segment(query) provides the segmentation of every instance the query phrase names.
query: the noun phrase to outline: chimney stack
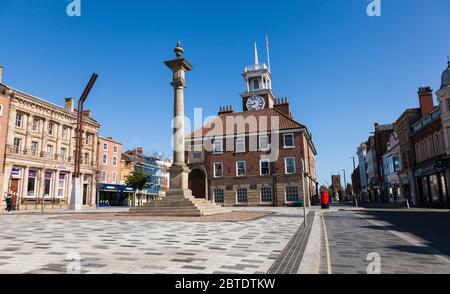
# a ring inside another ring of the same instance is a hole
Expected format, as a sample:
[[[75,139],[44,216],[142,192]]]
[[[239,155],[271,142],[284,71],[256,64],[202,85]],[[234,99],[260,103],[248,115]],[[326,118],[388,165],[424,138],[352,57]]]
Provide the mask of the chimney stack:
[[[280,100],[281,99],[277,99],[277,104],[274,105],[274,108],[280,111],[286,115],[290,117],[292,117],[290,109],[290,104],[289,106],[288,98],[283,98]]]
[[[75,102],[74,98],[69,97],[71,98],[66,98],[65,101],[65,109],[69,110],[69,111],[73,112],[75,107]]]
[[[233,113],[234,112],[232,106],[224,106],[220,107],[218,114],[219,116],[223,114]]]
[[[0,83],[2,83],[3,68],[0,64]]]
[[[429,114],[434,110],[433,95],[433,90],[429,87],[421,86],[418,91],[420,107],[422,117],[424,117]]]
[[[141,156],[144,154],[144,148],[142,147],[138,147],[134,150],[136,155]]]
[[[84,115],[82,116],[86,116],[90,118],[91,118],[92,114],[92,111],[90,110],[83,110],[82,114]]]

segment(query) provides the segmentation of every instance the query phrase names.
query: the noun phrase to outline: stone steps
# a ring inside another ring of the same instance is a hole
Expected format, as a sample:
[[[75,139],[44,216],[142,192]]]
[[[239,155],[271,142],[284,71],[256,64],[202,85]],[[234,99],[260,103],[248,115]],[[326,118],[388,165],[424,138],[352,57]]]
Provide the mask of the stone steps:
[[[127,215],[149,216],[202,216],[226,213],[228,213],[232,211],[209,201],[202,199],[197,199],[188,191],[184,196],[170,195],[158,200],[154,200],[144,206],[131,208]]]
[[[139,210],[153,209],[170,208],[184,207],[201,208],[221,208],[223,207],[214,204],[202,203],[185,203],[175,204],[160,203],[156,204],[151,204],[139,207],[134,208],[132,209]]]
[[[192,208],[194,209],[188,209],[180,208],[178,209],[154,209],[135,211],[131,211],[125,214],[129,215],[138,216],[174,216],[178,217],[183,216],[203,216],[219,214],[226,213],[230,211],[219,209],[211,209],[203,210]]]

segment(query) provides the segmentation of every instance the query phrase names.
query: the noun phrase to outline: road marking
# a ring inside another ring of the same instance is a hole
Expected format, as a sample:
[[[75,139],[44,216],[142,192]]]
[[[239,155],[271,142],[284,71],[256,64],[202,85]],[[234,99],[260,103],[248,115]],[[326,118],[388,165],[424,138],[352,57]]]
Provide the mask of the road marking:
[[[326,226],[324,218],[324,213],[321,213],[322,221],[324,230],[325,240],[326,251],[327,259],[327,264],[328,274],[332,274],[331,260],[331,256],[329,247],[329,243],[328,238]]]
[[[447,263],[450,264],[450,259],[446,258],[444,253],[430,246],[424,242],[414,237],[398,231],[390,230],[386,230],[386,232],[390,233],[413,245],[417,247],[419,247],[426,252],[431,254],[435,257],[438,258]],[[387,223],[388,225],[392,225],[392,224],[385,222],[371,220],[366,218],[362,215],[361,215],[356,212],[349,211],[353,214],[359,217],[364,219],[370,223],[376,226],[381,227],[385,227]]]

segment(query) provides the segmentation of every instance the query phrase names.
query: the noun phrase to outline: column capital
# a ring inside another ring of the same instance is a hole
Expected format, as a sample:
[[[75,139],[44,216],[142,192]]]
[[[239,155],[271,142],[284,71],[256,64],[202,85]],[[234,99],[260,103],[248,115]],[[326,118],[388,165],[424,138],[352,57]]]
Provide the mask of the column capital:
[[[170,83],[173,88],[176,89],[185,89],[186,87],[187,86],[185,81],[180,79],[176,80],[174,80],[174,81]]]
[[[187,71],[191,71],[193,68],[193,67],[188,60],[184,58],[179,58],[181,59],[175,59],[167,61],[164,62],[167,67],[173,71],[171,72],[176,72],[181,70],[187,72]]]

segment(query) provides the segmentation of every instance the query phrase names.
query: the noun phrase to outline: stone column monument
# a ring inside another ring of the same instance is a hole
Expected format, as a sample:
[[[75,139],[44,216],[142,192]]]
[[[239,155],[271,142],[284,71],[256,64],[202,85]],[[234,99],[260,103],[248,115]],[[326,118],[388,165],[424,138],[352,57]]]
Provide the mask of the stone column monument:
[[[165,62],[166,66],[173,72],[172,85],[174,92],[173,136],[174,162],[170,170],[170,189],[166,192],[166,196],[160,200],[155,200],[141,207],[135,207],[130,210],[129,214],[138,215],[165,216],[201,216],[226,213],[231,211],[218,205],[202,199],[196,199],[189,188],[188,183],[190,171],[185,162],[184,107],[184,90],[186,87],[186,72],[191,71],[193,66],[183,57],[184,51],[179,41],[175,50],[176,58]]]
[[[170,170],[170,190],[165,194],[168,196],[181,196],[188,197],[192,196],[192,192],[188,188],[188,180],[189,170],[185,162],[185,157],[184,114],[184,90],[186,87],[185,77],[187,72],[192,70],[192,66],[186,59],[182,57],[184,51],[179,41],[176,48],[175,47],[176,58],[165,62],[166,65],[173,73],[172,85],[174,89],[174,103],[173,126],[173,134],[174,162]]]

